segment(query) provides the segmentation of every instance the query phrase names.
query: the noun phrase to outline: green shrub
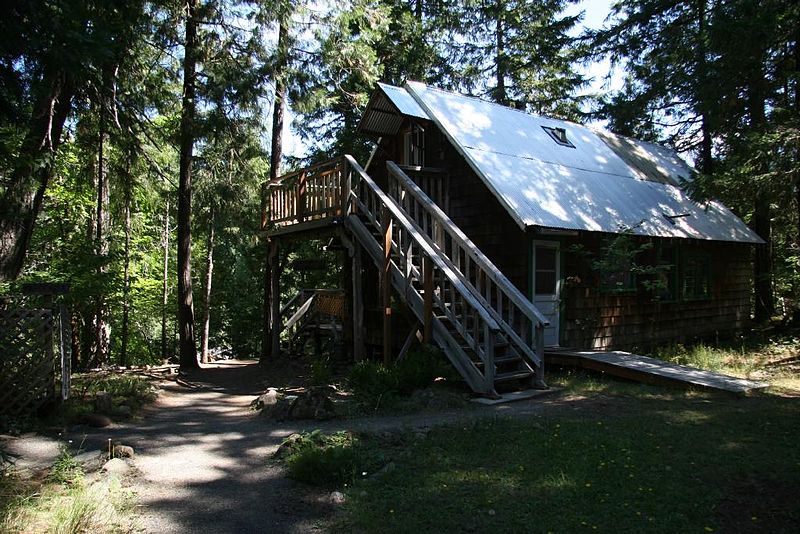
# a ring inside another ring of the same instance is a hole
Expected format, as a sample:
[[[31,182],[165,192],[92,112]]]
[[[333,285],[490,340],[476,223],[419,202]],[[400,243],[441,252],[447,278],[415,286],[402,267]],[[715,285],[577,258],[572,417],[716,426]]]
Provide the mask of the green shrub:
[[[372,361],[362,361],[356,363],[351,370],[348,379],[348,383],[353,393],[358,399],[363,401],[372,400],[381,396],[398,391],[397,377],[391,370],[381,363]]]
[[[449,366],[445,364],[440,351],[435,348],[427,346],[421,346],[410,351],[402,361],[393,366],[388,367],[381,363],[372,361],[365,361],[359,362],[352,368],[348,382],[353,394],[360,400],[370,402],[378,398],[395,395],[406,395],[417,389],[421,389],[430,385],[437,377],[450,374]]]
[[[330,384],[333,374],[333,370],[332,363],[329,357],[325,356],[316,357],[311,363],[310,368],[310,379],[313,386],[322,386]]]
[[[50,472],[48,475],[48,481],[68,487],[77,486],[82,483],[84,475],[83,470],[79,463],[75,460],[66,447],[62,447],[58,458],[51,468]]]
[[[370,472],[376,466],[381,464],[379,455],[366,447],[352,434],[347,432],[339,432],[327,435],[317,431],[296,436],[284,444],[290,448],[286,461],[290,478],[310,484],[319,485],[342,485]]]

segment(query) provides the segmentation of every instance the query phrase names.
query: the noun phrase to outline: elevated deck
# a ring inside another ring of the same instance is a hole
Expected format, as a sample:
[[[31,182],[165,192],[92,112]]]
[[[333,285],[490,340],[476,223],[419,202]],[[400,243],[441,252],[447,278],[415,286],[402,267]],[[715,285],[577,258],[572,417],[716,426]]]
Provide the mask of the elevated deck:
[[[573,366],[609,373],[608,374],[644,383],[668,385],[676,387],[712,389],[741,394],[745,394],[768,387],[766,383],[741,379],[688,366],[675,364],[653,358],[620,351],[582,351],[567,349],[545,349],[545,361],[550,364]]]

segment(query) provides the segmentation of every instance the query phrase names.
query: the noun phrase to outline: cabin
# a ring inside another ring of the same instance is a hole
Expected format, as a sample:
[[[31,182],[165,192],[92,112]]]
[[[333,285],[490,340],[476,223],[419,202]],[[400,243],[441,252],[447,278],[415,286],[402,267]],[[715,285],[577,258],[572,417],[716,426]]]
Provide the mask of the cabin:
[[[273,259],[284,242],[328,234],[342,244],[348,276],[345,290],[348,342],[356,359],[380,353],[387,361],[403,355],[415,338],[438,345],[475,392],[491,396],[509,384],[544,387],[544,353],[551,348],[631,349],[729,334],[747,327],[751,307],[753,246],[764,242],[731,211],[717,201],[694,202],[682,187],[692,179],[692,169],[672,150],[596,128],[539,116],[409,81],[402,88],[379,83],[359,124],[359,132],[374,139],[375,147],[367,162],[356,162],[350,155],[287,175],[268,185],[269,207],[264,228]],[[272,347],[276,350],[282,324],[278,269],[272,269]]]

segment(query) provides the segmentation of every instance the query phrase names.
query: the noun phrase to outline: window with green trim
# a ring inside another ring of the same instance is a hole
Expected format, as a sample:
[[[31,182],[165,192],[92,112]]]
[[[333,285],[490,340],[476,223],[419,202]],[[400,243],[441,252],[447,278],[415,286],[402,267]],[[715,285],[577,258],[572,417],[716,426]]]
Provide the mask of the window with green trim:
[[[600,272],[600,288],[603,293],[623,293],[636,291],[636,286],[637,282],[635,273],[633,271],[633,260],[629,258],[618,257],[611,263],[603,266]]]
[[[659,301],[666,302],[672,302],[678,300],[678,247],[673,244],[661,244],[658,249],[657,268],[655,288],[655,293]]]
[[[685,248],[682,255],[681,270],[681,297],[685,300],[698,300],[710,298],[711,277],[710,268],[710,254],[696,251],[686,251]]]

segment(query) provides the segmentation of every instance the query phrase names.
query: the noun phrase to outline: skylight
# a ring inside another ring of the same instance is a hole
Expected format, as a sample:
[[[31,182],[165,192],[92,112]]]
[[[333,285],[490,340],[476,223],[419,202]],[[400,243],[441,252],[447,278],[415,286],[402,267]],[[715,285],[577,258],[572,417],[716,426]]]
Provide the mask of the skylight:
[[[565,129],[560,127],[554,127],[542,126],[543,130],[558,144],[566,147],[575,148],[574,144],[571,143],[567,137],[567,133]]]

